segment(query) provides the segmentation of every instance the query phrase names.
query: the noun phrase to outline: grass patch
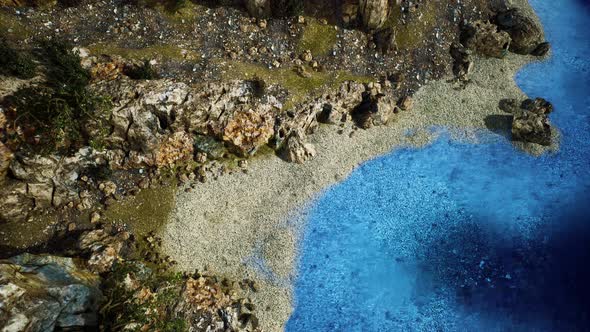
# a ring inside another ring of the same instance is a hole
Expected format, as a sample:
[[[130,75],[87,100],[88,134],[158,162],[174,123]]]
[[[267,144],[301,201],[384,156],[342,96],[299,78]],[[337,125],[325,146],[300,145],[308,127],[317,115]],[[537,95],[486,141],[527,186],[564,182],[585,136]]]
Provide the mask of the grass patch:
[[[422,16],[419,20],[416,14],[404,24],[402,23],[401,10],[399,5],[393,5],[390,16],[387,22],[385,23],[384,28],[390,27],[394,29],[396,46],[401,49],[411,49],[419,47],[423,43],[426,38],[426,35],[432,31],[436,25],[437,16],[439,5],[439,1],[426,1],[420,9]]]
[[[5,37],[10,40],[18,40],[26,39],[30,38],[33,34],[32,30],[20,21],[18,17],[14,15],[0,9],[0,30]]]
[[[301,53],[306,50],[310,50],[314,56],[320,56],[327,55],[334,46],[337,41],[337,32],[334,27],[335,26],[321,24],[317,19],[308,18],[308,23],[303,32],[298,43],[297,48],[298,53]]]
[[[157,233],[157,230],[161,228],[167,220],[175,204],[175,185],[170,185],[159,188],[142,190],[136,196],[117,202],[111,206],[105,211],[104,215],[106,219],[118,224],[128,224],[131,228],[134,234],[141,236],[145,235],[153,231]]]
[[[94,54],[118,55],[130,59],[148,60],[153,59],[162,59],[183,60],[187,57],[196,58],[198,53],[190,51],[185,55],[182,54],[182,49],[174,45],[155,45],[143,48],[132,48],[120,47],[116,45],[103,43],[98,43],[87,47]]]
[[[284,106],[284,109],[288,109],[312,97],[319,95],[324,91],[338,87],[343,82],[348,81],[369,82],[375,80],[369,77],[358,76],[348,72],[339,71],[333,72],[316,72],[309,69],[311,75],[310,79],[299,76],[292,68],[269,69],[255,64],[236,62],[228,64],[222,79],[229,80],[236,79],[247,80],[251,80],[255,79],[262,80],[268,85],[277,83],[289,91],[289,97]]]
[[[2,75],[15,76],[24,79],[29,79],[35,76],[35,72],[36,66],[32,57],[29,53],[19,52],[12,48],[4,38],[0,37],[0,74]]]

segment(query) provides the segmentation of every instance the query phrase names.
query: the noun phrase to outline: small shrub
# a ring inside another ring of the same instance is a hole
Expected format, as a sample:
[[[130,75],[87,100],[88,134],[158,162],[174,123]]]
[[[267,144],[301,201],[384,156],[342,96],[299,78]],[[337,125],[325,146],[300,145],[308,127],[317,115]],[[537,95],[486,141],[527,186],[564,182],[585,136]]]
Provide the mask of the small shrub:
[[[31,55],[23,52],[18,52],[11,47],[5,39],[0,37],[0,74],[11,76],[15,76],[24,79],[29,79],[35,76],[35,72],[36,66]]]
[[[92,93],[87,90],[87,86],[90,81],[90,74],[81,67],[78,55],[72,51],[70,46],[66,43],[57,41],[42,41],[41,45],[42,49],[39,56],[47,66],[47,82],[41,86],[29,87],[19,90],[7,100],[8,104],[17,110],[17,123],[25,131],[24,143],[35,152],[42,153],[48,153],[58,151],[66,152],[86,145],[88,141],[101,141],[101,137],[85,137],[84,124],[90,121],[94,122],[93,127],[106,128],[104,117],[101,113],[108,109],[108,100]]]

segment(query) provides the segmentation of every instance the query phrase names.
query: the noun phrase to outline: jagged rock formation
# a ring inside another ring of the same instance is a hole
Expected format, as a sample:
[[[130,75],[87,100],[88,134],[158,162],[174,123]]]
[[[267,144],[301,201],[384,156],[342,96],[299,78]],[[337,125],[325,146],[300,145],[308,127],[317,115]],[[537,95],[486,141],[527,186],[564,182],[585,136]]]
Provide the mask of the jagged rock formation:
[[[463,31],[463,43],[466,47],[475,51],[479,54],[490,57],[502,58],[507,54],[511,41],[510,35],[505,31],[498,31],[498,27],[490,22],[477,21],[470,24],[467,24]]]
[[[75,259],[50,256],[39,256],[24,254],[0,262],[0,326],[4,326],[2,331],[28,331],[35,332],[61,330],[89,329],[97,325],[97,318],[98,308],[102,295],[98,287],[99,283],[99,277],[79,267],[78,263]]]
[[[247,9],[252,16],[259,17],[266,17],[270,15],[271,13],[271,9],[270,4],[271,0],[245,0],[245,4]]]
[[[388,0],[359,0],[359,11],[361,15],[364,27],[368,29],[374,30],[379,28],[383,26],[388,17],[389,5]]]
[[[315,156],[316,152],[314,147],[312,144],[305,142],[305,135],[300,131],[293,131],[286,140],[284,145],[283,152],[283,158],[289,162],[300,163],[304,163],[308,159]]]
[[[544,40],[544,36],[542,28],[536,22],[516,8],[513,8],[499,13],[495,18],[495,22],[501,30],[506,31],[510,36],[512,41],[510,45],[510,50],[515,53],[524,55],[531,54],[541,56],[547,53],[548,49],[548,45]]]
[[[529,99],[524,100],[519,107],[517,101],[512,99],[508,100],[503,100],[500,104],[500,108],[506,112],[513,114],[513,118],[511,131],[514,140],[539,144],[546,146],[551,145],[552,134],[551,125],[547,115],[552,112],[553,108],[552,104],[541,98],[537,98],[533,100]]]

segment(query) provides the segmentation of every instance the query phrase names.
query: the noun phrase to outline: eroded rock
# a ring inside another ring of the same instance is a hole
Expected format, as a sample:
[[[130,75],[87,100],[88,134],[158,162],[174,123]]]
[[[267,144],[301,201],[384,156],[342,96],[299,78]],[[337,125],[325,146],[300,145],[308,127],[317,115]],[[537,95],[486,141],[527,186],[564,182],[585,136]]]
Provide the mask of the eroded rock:
[[[301,164],[310,158],[314,157],[316,155],[316,151],[313,145],[306,142],[306,138],[304,134],[300,129],[291,133],[287,138],[284,145],[282,153],[283,158],[287,161]]]
[[[490,57],[502,58],[507,54],[511,41],[510,35],[505,31],[499,31],[497,26],[489,22],[477,21],[467,25],[464,29],[463,34],[464,45],[468,48],[482,55]]]
[[[541,44],[545,42],[542,27],[531,18],[518,9],[514,8],[499,13],[496,17],[496,23],[500,29],[506,31],[510,36],[512,40],[509,50],[515,53],[527,55],[533,53]]]
[[[83,269],[75,259],[52,256],[41,256],[24,254],[7,260],[0,261],[0,326],[4,327],[2,331],[17,331],[40,332],[59,330],[90,329],[97,325],[97,314],[102,295],[99,289],[99,280],[97,276]]]
[[[389,7],[388,0],[359,0],[359,11],[361,15],[364,26],[368,29],[377,29],[383,26],[388,17]]]

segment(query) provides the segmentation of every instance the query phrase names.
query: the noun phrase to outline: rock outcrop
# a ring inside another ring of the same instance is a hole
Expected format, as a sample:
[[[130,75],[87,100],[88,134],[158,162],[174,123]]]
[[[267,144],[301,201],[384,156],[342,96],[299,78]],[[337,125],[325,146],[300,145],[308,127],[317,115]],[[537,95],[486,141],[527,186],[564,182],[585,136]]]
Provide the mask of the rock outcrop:
[[[119,260],[122,255],[122,252],[126,249],[130,234],[126,232],[110,232],[104,229],[98,229],[86,232],[81,235],[78,241],[78,249],[83,253],[88,254],[90,258],[87,263],[88,267],[91,272],[99,274],[111,271],[113,264]]]
[[[383,26],[386,21],[388,17],[389,9],[389,0],[359,0],[359,11],[362,18],[363,23],[364,27],[371,30],[375,30]]]
[[[97,319],[98,307],[102,297],[99,287],[99,280],[97,276],[81,268],[75,259],[50,256],[40,256],[24,254],[7,260],[0,261],[0,325],[3,331],[17,331],[40,332],[59,330],[88,330],[97,326]]]
[[[310,158],[314,157],[316,153],[314,146],[312,144],[305,142],[306,138],[304,134],[299,130],[298,130],[291,133],[287,138],[284,145],[282,154],[283,158],[287,161],[301,164]]]
[[[548,44],[545,42],[542,27],[531,18],[518,9],[514,8],[499,13],[496,17],[495,22],[501,30],[506,31],[510,36],[512,41],[510,45],[510,51],[519,54],[528,55],[526,54],[544,55],[548,50]]]
[[[389,94],[382,93],[381,84],[371,84],[362,96],[362,102],[352,111],[352,116],[358,126],[362,128],[368,128],[387,124],[397,110],[396,102]]]
[[[500,108],[505,111],[513,114],[513,118],[511,131],[514,140],[539,144],[545,146],[551,145],[552,133],[551,124],[548,118],[548,114],[552,112],[553,108],[552,104],[541,98],[537,98],[533,100],[529,99],[522,102],[519,108],[517,100],[505,100],[500,103]]]
[[[252,16],[257,17],[266,17],[270,15],[271,14],[271,10],[270,3],[272,0],[245,0],[245,5],[248,11]]]
[[[502,58],[507,54],[511,41],[510,35],[505,31],[498,31],[498,27],[490,22],[477,21],[465,26],[463,30],[463,44],[468,48],[473,50],[479,54],[490,57]]]

